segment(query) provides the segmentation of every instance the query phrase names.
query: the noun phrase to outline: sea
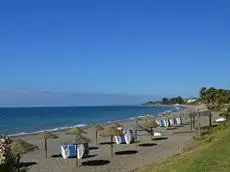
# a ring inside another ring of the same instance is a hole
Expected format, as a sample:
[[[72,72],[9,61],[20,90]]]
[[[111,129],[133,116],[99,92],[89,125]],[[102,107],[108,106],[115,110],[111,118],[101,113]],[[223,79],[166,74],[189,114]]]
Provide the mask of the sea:
[[[114,121],[129,120],[137,118],[135,117],[146,115],[146,114],[155,115],[169,111],[173,111],[179,108],[178,107],[172,106],[92,106],[88,107],[40,107],[18,108],[0,108],[0,134],[9,135],[22,135],[36,133],[46,130],[49,131],[56,131],[78,126],[79,127],[95,124],[110,123]]]

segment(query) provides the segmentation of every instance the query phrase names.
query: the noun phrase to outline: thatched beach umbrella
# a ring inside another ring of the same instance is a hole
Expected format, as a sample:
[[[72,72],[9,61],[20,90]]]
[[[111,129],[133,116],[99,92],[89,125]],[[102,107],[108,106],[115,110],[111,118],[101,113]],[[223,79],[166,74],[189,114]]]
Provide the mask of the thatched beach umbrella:
[[[138,144],[138,130],[144,130],[144,127],[141,126],[136,123],[136,126],[134,127],[135,133],[135,139],[136,149],[138,147],[137,142]]]
[[[10,146],[11,146],[12,153],[15,154],[21,154],[19,155],[23,154],[37,150],[38,150],[38,147],[32,144],[25,142],[27,141],[21,140],[16,140],[12,142]]]
[[[137,122],[139,120],[144,120],[145,123],[150,120],[153,120],[155,117],[152,115],[145,115],[141,117],[138,117],[136,121]]]
[[[38,147],[32,144],[28,143],[23,140],[16,140],[14,141],[10,144],[10,146],[11,150],[14,155],[17,155],[18,159],[18,165],[20,162],[20,155],[30,152],[40,149]]]
[[[208,108],[206,104],[201,104],[197,106],[196,109],[197,112],[204,112],[208,111]]]
[[[109,125],[109,127],[113,127],[118,129],[119,128],[123,128],[123,126],[121,124],[117,123],[113,123]]]
[[[105,129],[101,126],[99,125],[95,125],[97,126],[94,126],[96,133],[95,134],[96,140],[96,144],[98,144],[98,131],[103,131]]]
[[[70,134],[77,135],[82,134],[86,134],[86,132],[80,128],[78,127],[74,127],[76,128],[72,128],[68,130],[66,134]]]
[[[90,142],[91,142],[91,140],[85,137],[80,134],[76,135],[76,137],[74,140],[67,142],[62,142],[65,144],[77,145],[82,144],[86,144]]]
[[[80,134],[77,134],[75,140],[71,142],[65,142],[65,144],[69,144],[78,145],[83,144],[84,146],[88,143],[92,141],[91,140],[85,137]],[[79,167],[79,161],[77,155],[77,149],[76,151],[76,166]],[[85,148],[86,150],[86,147]]]
[[[114,136],[118,136],[123,135],[123,132],[122,131],[117,129],[118,128],[113,127],[109,127],[105,130],[107,131],[100,136],[109,137],[111,138],[111,144],[110,142],[111,146],[111,156],[113,156],[113,138]]]
[[[54,134],[46,131],[43,132],[42,131],[39,135],[44,138],[45,148],[45,156],[47,160],[47,140],[50,139],[56,139],[59,137]]]
[[[191,122],[190,126],[191,124],[191,132],[195,127],[195,121],[196,113],[194,112],[190,112],[188,115],[190,119],[190,124]]]
[[[200,116],[208,116],[209,118],[209,123],[211,128],[212,124],[212,115],[210,111],[208,110],[208,106],[205,104],[200,104],[200,105],[196,107],[197,116],[198,120],[198,134],[201,135],[201,127],[200,120]]]
[[[86,132],[80,128],[78,127],[74,127],[76,128],[72,128],[67,131],[66,134],[71,135],[76,135],[77,138],[77,135],[86,134]]]
[[[154,121],[148,121],[150,122],[146,122],[144,125],[145,127],[150,128],[150,135],[152,141],[153,128],[159,127],[158,126],[158,124]]]

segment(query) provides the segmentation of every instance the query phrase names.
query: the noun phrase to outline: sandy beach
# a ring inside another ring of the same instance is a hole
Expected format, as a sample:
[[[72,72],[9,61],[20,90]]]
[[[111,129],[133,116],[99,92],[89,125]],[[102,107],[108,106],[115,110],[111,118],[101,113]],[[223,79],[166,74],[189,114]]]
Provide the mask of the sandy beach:
[[[150,136],[146,132],[142,131],[138,132],[138,146],[137,150],[135,143],[130,145],[124,144],[119,145],[114,143],[114,151],[116,155],[111,158],[110,151],[110,145],[106,144],[100,144],[96,145],[95,140],[95,130],[91,128],[84,130],[88,133],[83,136],[85,136],[93,141],[88,144],[91,148],[88,158],[82,159],[80,161],[80,167],[76,169],[76,159],[70,159],[64,160],[60,155],[60,147],[63,141],[71,141],[75,138],[70,135],[66,135],[64,130],[55,133],[59,138],[55,140],[48,140],[48,159],[45,159],[44,144],[44,140],[37,135],[32,135],[18,136],[17,139],[19,138],[36,145],[40,148],[38,151],[28,153],[22,156],[22,162],[29,167],[29,172],[73,172],[71,171],[94,172],[111,171],[128,172],[137,168],[141,168],[154,162],[183,152],[184,148],[188,145],[196,133],[192,132],[189,133],[190,129],[190,125],[182,125],[184,126],[177,127],[173,130],[166,130],[166,128],[159,128],[155,130],[162,132],[163,136],[158,139],[156,138],[150,141]],[[194,107],[190,107],[177,112],[173,112],[175,116],[178,113],[184,113],[183,122],[186,123],[190,121],[187,115],[189,112],[194,110]],[[128,121],[119,122],[124,126],[125,129],[133,129],[136,125],[135,119]],[[99,143],[108,142],[110,138],[99,137]],[[208,120],[205,117],[201,120],[203,125],[207,124]],[[144,122],[141,120],[140,124]],[[148,146],[144,145],[148,143]],[[93,163],[88,163],[90,161]]]

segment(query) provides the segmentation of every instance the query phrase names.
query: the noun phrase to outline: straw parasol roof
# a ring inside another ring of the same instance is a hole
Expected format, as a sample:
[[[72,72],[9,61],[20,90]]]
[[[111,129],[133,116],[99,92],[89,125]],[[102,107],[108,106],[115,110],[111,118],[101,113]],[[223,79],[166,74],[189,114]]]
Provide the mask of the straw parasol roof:
[[[42,132],[38,135],[44,138],[45,139],[57,139],[58,137],[58,136],[50,132],[45,131],[43,132]]]
[[[146,127],[151,128],[155,128],[159,125],[154,121],[150,121],[148,122],[147,122],[143,125]]]
[[[38,150],[38,147],[32,144],[28,143],[23,140],[16,140],[12,142],[10,146],[11,146],[11,149],[14,154],[22,154],[30,152],[37,150]]]
[[[102,137],[106,137],[115,136],[123,135],[123,132],[120,130],[119,130],[116,128],[112,126],[111,126],[107,128],[104,132],[100,134]]]
[[[97,125],[93,127],[98,131],[101,131],[106,129],[101,126],[101,125]]]
[[[39,134],[39,135],[44,138],[45,142],[45,148],[46,156],[45,156],[47,159],[47,139],[56,139],[59,137],[57,136],[56,135],[46,131],[42,132]]]
[[[80,128],[78,127],[74,127],[76,128],[72,128],[68,130],[66,134],[76,134],[74,135],[82,134],[86,134],[86,132]]]
[[[73,141],[67,142],[63,142],[66,144],[74,144],[75,145],[87,143],[91,142],[91,140],[85,137],[80,134],[76,135],[76,137]]]
[[[111,139],[110,146],[111,144],[111,156],[113,156],[113,136],[118,136],[123,135],[123,131],[117,129],[116,127],[111,126],[107,128],[106,131],[101,134],[102,137],[110,137]]]
[[[111,136],[118,136],[123,134],[123,132],[114,127],[109,127],[108,129],[107,127],[106,133]]]
[[[109,127],[120,128],[118,127],[123,127],[121,124],[117,123],[113,123],[109,125]]]
[[[101,133],[100,136],[103,137],[110,137],[112,135],[109,135],[109,133],[105,131]]]
[[[196,110],[199,112],[204,112],[208,111],[207,105],[205,104],[200,104],[200,105],[196,107]]]

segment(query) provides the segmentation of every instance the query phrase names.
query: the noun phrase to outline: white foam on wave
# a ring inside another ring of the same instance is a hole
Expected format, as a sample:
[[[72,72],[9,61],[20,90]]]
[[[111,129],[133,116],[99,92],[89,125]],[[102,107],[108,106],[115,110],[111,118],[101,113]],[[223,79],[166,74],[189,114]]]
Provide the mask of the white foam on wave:
[[[78,125],[69,126],[59,127],[51,129],[43,130],[32,132],[22,132],[14,134],[8,135],[11,136],[18,136],[29,135],[36,134],[46,131],[52,132],[65,130],[68,129],[76,127],[84,127],[88,125],[84,124],[76,124]],[[174,112],[172,111],[177,111],[184,108],[180,107],[177,107],[173,110],[168,110],[154,115],[156,115],[156,116],[164,114]],[[115,122],[120,122],[126,120],[134,120],[137,118],[135,117],[129,117],[131,118],[120,120],[113,120],[105,122],[103,123],[108,124]],[[152,116],[148,114],[145,115],[143,115],[136,117],[139,118],[144,118],[146,116]]]
[[[138,116],[138,118],[144,118],[146,116]]]
[[[59,127],[51,129],[43,130],[32,132],[22,132],[14,134],[7,135],[10,136],[13,137],[11,136],[16,136],[31,135],[36,134],[46,131],[50,132],[59,131],[72,128],[77,127],[84,127],[88,125],[84,124],[79,124],[71,126]]]
[[[128,120],[135,120],[137,118],[135,117],[132,117],[128,118]]]

